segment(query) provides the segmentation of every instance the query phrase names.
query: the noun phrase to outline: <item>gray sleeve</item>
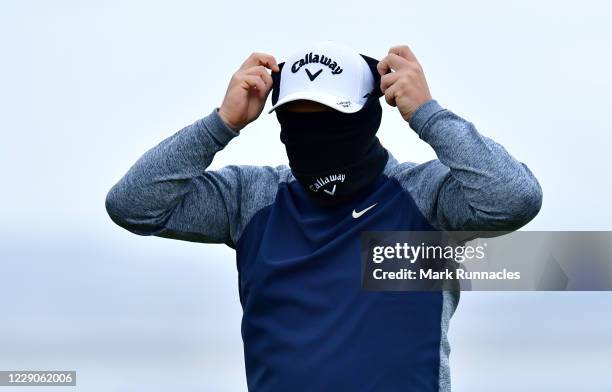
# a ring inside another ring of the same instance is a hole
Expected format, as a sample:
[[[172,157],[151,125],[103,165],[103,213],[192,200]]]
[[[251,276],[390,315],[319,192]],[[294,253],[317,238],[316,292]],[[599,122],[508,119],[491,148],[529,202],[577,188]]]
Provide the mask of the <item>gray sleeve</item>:
[[[394,175],[404,188],[408,190],[425,216],[435,227],[446,230],[516,230],[534,218],[540,210],[542,201],[542,190],[537,180],[528,167],[514,158],[499,144],[480,134],[472,124],[450,111],[442,107],[433,99],[419,107],[410,120],[410,126],[416,131],[420,138],[429,144],[437,154],[438,159],[418,165],[408,163],[398,165]]]
[[[227,126],[220,118],[216,107],[209,115],[182,129],[145,153],[111,189],[106,198],[106,209],[112,220],[120,226],[138,235],[150,235],[198,242],[221,243],[234,247],[245,225],[257,210],[272,202],[277,191],[279,179],[279,168],[250,166],[227,166],[215,171],[206,171],[216,153],[224,148],[238,133]]]

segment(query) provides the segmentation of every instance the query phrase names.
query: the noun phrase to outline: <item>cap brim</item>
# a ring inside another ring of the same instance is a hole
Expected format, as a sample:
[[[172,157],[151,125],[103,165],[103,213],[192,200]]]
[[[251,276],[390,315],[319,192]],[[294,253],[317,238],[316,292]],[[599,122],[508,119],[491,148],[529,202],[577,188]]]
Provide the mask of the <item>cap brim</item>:
[[[310,100],[327,106],[335,110],[345,113],[355,113],[362,109],[365,103],[359,103],[333,95],[314,91],[312,92],[301,92],[287,95],[278,101],[268,112],[270,114],[278,107],[286,103],[299,100]]]

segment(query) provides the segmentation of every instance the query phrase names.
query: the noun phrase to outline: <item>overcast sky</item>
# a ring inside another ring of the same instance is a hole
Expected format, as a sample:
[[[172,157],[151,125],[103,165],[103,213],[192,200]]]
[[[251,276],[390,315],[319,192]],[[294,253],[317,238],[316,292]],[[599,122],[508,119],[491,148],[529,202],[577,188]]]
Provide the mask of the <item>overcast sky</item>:
[[[545,192],[542,212],[525,230],[609,230],[612,226],[612,187],[609,174],[612,125],[607,116],[612,106],[611,6],[605,1],[526,1],[335,2],[314,0],[302,2],[102,1],[3,1],[0,5],[0,165],[2,169],[0,244],[0,307],[4,310],[0,331],[0,370],[68,368],[79,370],[79,384],[87,391],[156,390],[242,390],[244,384],[235,265],[231,250],[222,247],[134,236],[112,224],[103,207],[106,192],[144,151],[186,125],[206,115],[221,103],[230,76],[253,50],[273,54],[279,62],[302,45],[323,39],[339,40],[370,56],[381,59],[392,45],[408,44],[423,65],[433,95],[440,103],[474,123],[479,131],[499,142],[534,171]],[[607,293],[465,293],[451,325],[453,379],[458,391],[547,391],[610,391],[612,383],[602,377],[610,367],[612,296]],[[266,110],[214,159],[213,169],[228,164],[276,164],[286,162],[276,117]],[[436,157],[391,107],[386,106],[379,137],[399,160],[422,162]]]

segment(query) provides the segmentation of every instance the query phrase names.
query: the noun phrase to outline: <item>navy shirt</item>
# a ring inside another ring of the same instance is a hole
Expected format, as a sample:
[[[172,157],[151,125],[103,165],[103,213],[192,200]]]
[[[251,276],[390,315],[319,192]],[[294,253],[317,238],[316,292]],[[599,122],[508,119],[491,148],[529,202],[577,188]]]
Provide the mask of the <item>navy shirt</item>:
[[[399,162],[390,154],[385,169],[367,193],[352,202],[333,208],[319,207],[310,200],[287,166],[227,166],[217,170],[207,170],[215,154],[238,134],[224,124],[215,108],[209,115],[184,128],[145,153],[107,194],[106,208],[113,221],[136,234],[210,243],[224,243],[236,250],[240,297],[243,309],[242,332],[249,391],[450,391],[448,322],[457,305],[458,292],[375,292],[361,291],[360,232],[369,230],[515,230],[530,221],[541,208],[542,191],[528,167],[514,159],[503,147],[478,132],[473,125],[431,99],[412,115],[409,126],[436,151],[438,159],[421,164]],[[352,212],[369,209],[355,218]]]

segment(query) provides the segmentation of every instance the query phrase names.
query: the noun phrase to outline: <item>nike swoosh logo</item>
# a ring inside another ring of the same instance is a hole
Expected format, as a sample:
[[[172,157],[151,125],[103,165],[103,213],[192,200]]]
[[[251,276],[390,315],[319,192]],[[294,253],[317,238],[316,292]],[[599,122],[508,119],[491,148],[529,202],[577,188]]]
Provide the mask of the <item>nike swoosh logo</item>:
[[[377,203],[374,204],[368,207],[363,210],[358,212],[354,210],[353,209],[352,216],[355,220],[356,219],[360,217],[368,211],[377,205]]]
[[[309,70],[306,68],[304,68],[310,80],[310,81],[314,81],[321,73],[323,69],[321,69],[314,74],[311,74]]]

